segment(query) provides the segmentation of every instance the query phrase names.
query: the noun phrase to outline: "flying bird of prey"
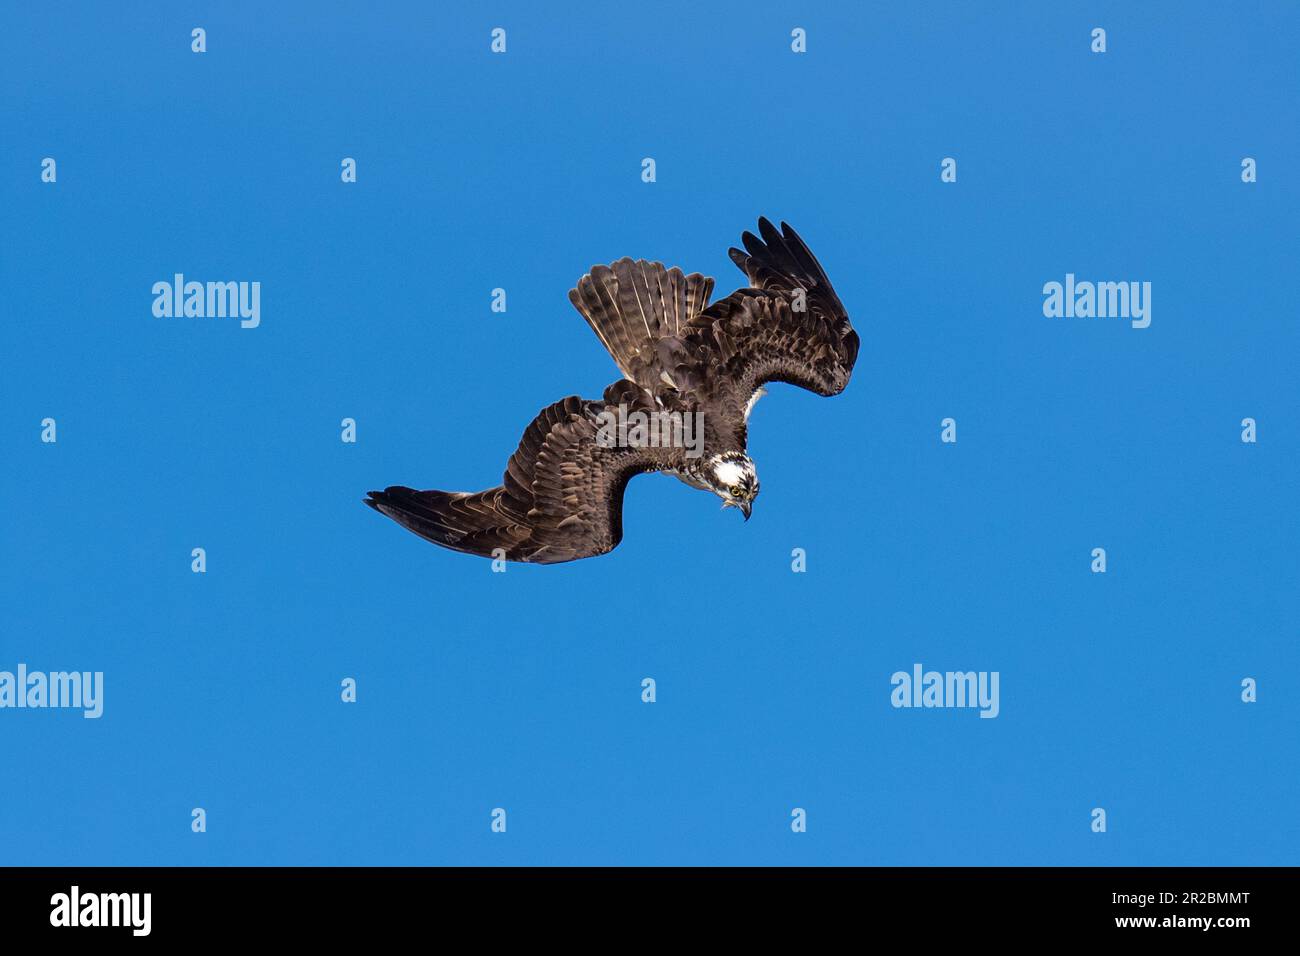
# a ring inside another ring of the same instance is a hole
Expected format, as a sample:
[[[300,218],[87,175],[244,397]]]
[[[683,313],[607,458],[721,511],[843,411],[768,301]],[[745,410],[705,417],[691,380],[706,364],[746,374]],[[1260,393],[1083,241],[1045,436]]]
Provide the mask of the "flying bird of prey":
[[[624,489],[632,476],[647,472],[665,472],[698,489],[710,491],[748,518],[760,486],[754,464],[746,453],[748,417],[766,382],[787,382],[829,397],[847,387],[860,341],[823,270],[797,233],[783,222],[780,233],[767,219],[759,218],[759,236],[744,232],[743,249],[728,250],[750,284],[710,304],[714,279],[652,262],[627,258],[592,268],[568,295],[624,374],[595,401],[569,396],[543,409],[526,429],[499,486],[478,492],[420,491],[398,485],[369,493],[365,503],[431,542],[460,552],[531,563],[557,563],[609,553],[621,540]],[[610,441],[602,430],[617,409],[622,415],[691,413],[702,424],[703,442],[694,454],[680,442]]]

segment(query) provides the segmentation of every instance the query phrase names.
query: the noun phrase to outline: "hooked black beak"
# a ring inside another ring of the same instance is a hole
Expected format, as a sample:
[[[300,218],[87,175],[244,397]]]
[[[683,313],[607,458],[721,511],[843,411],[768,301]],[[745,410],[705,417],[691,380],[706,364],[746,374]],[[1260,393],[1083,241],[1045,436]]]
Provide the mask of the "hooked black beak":
[[[752,508],[752,502],[740,502],[739,507],[744,516],[745,521],[748,521],[750,517]]]

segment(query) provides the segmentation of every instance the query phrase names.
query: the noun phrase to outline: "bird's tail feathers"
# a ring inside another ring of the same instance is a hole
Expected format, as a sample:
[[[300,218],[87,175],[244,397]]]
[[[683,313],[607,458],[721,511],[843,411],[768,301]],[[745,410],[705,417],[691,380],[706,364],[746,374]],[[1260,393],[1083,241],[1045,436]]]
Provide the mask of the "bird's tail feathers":
[[[686,275],[677,267],[665,268],[662,263],[623,258],[607,266],[594,266],[569,293],[570,300],[600,339],[624,375],[634,381],[654,364],[655,346],[665,338],[681,334],[691,319],[706,307],[713,288],[713,279],[697,273]]]

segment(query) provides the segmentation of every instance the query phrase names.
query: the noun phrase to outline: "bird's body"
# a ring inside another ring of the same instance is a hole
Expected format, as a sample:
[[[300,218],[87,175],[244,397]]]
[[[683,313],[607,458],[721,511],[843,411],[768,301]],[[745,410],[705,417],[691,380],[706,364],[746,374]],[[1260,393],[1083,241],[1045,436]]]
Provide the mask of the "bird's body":
[[[744,233],[744,249],[729,252],[751,284],[709,305],[714,279],[643,260],[621,259],[608,266],[594,266],[569,296],[625,376],[608,387],[599,401],[570,396],[540,411],[509,460],[501,486],[474,493],[413,490],[399,485],[368,495],[367,504],[428,540],[457,551],[523,562],[556,563],[606,553],[620,543],[623,491],[633,475],[656,471],[672,474],[692,487],[713,492],[748,516],[759,487],[754,465],[746,453],[748,418],[767,381],[785,381],[824,395],[837,395],[847,384],[857,355],[858,337],[820,266],[794,230],[782,222],[782,232],[760,218],[760,238]],[[639,427],[641,422],[665,423],[663,428]]]

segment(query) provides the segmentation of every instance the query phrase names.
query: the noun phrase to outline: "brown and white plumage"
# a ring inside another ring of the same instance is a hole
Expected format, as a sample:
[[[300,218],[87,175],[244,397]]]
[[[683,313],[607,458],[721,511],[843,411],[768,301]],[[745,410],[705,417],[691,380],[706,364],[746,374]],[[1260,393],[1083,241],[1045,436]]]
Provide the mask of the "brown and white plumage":
[[[607,349],[625,378],[609,386],[600,401],[568,397],[540,411],[508,462],[501,486],[475,493],[423,491],[397,486],[370,493],[366,503],[424,538],[457,551],[524,562],[555,563],[606,553],[620,543],[623,492],[631,476],[648,471],[666,471],[695,487],[712,491],[748,515],[759,483],[745,451],[748,414],[766,382],[785,381],[826,396],[838,394],[847,385],[858,351],[859,338],[819,263],[791,227],[759,219],[759,235],[743,234],[744,251],[732,248],[729,254],[751,284],[709,305],[714,279],[629,257],[590,269],[568,296]],[[691,412],[703,417],[703,454],[693,458],[683,447],[610,447],[598,439],[602,412]]]

